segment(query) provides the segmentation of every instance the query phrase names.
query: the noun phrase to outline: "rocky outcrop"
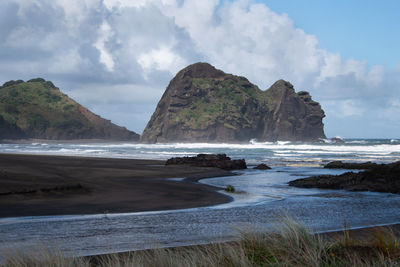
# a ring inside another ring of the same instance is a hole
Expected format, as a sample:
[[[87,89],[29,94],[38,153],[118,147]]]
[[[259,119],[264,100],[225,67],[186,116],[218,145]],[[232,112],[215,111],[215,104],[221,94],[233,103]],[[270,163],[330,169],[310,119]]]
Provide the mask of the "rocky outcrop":
[[[388,164],[376,165],[376,167],[358,173],[348,172],[341,175],[322,175],[301,179],[299,179],[289,182],[290,187],[291,186],[306,188],[342,189],[353,191],[369,191],[393,193],[400,194],[400,161],[394,163]]]
[[[28,138],[60,140],[89,139],[126,140],[135,141],[139,141],[139,135],[98,116],[76,102],[63,93],[51,82],[40,78],[36,78],[25,82],[21,80],[5,82],[0,88],[0,139],[22,139]]]
[[[267,90],[263,91],[243,77],[227,74],[206,63],[197,63],[187,67],[179,72],[171,81],[158,104],[156,109],[142,134],[141,141],[150,143],[163,142],[247,142],[251,139],[256,139],[260,141],[275,141],[279,140],[298,141],[314,141],[325,137],[322,120],[325,115],[318,102],[313,101],[309,93],[304,91],[296,93],[292,85],[284,80],[280,80],[275,83]]]
[[[267,170],[272,168],[267,165],[263,163],[261,164],[260,164],[254,167],[253,169],[263,170]]]
[[[195,157],[177,157],[171,158],[167,160],[166,165],[188,165],[200,167],[216,167],[221,169],[228,170],[246,169],[247,167],[246,163],[244,159],[237,160],[233,160],[225,154],[199,154]]]
[[[341,161],[332,161],[324,166],[324,168],[333,169],[371,169],[381,166],[377,164],[372,162],[356,163],[345,163]]]
[[[0,140],[3,139],[20,139],[25,138],[25,133],[18,127],[14,124],[7,121],[0,115]]]

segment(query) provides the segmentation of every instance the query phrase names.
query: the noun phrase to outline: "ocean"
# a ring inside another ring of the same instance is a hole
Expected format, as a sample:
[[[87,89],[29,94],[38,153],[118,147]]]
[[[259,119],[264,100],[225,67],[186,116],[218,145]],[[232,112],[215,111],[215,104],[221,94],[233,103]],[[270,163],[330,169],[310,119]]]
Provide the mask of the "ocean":
[[[348,162],[369,162],[386,163],[400,160],[400,139],[345,139],[343,144],[327,141],[319,143],[276,142],[258,142],[253,140],[246,144],[209,144],[205,143],[139,144],[122,142],[106,143],[67,143],[47,142],[8,144],[0,144],[0,153],[44,154],[120,158],[165,159],[177,156],[190,156],[202,153],[224,153],[234,159],[244,158],[249,166],[247,170],[237,171],[235,176],[204,179],[199,182],[224,187],[229,184],[234,186],[238,192],[229,195],[234,198],[233,202],[215,206],[178,210],[115,214],[81,215],[49,216],[4,218],[0,219],[0,250],[16,248],[29,250],[40,245],[59,249],[68,255],[90,255],[158,247],[165,247],[201,244],[210,242],[232,240],[237,236],[237,228],[245,229],[249,227],[264,231],[269,231],[279,224],[282,219],[287,216],[293,217],[305,225],[312,232],[322,232],[340,230],[344,227],[353,228],[400,223],[400,195],[385,193],[363,192],[351,192],[340,190],[304,189],[289,187],[287,182],[298,178],[321,174],[339,174],[348,170],[333,170],[323,169],[323,165],[334,160],[340,160]],[[265,163],[273,168],[270,170],[253,170],[253,166],[260,163]]]
[[[299,165],[303,166],[320,166],[322,163],[334,160],[388,162],[399,160],[400,156],[400,139],[346,139],[344,143],[333,143],[328,140],[320,143],[308,143],[281,141],[275,142],[259,142],[252,140],[247,144],[228,144],[190,143],[155,144],[142,144],[121,142],[109,143],[85,143],[81,142],[77,143],[61,143],[51,142],[7,144],[0,144],[0,153],[50,154],[59,155],[123,158],[156,159],[166,159],[177,156],[191,156],[200,153],[224,153],[233,158],[245,158],[248,164],[257,164],[262,162],[276,166],[295,166]]]

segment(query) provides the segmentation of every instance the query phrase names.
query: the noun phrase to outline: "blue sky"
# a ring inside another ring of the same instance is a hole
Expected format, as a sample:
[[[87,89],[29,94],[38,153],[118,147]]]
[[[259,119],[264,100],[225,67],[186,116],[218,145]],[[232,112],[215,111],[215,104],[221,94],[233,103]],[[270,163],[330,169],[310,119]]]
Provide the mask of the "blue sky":
[[[302,1],[296,0],[259,0],[258,2],[265,4],[273,10],[279,13],[287,13],[293,21],[295,26],[301,28],[307,33],[315,35],[319,41],[320,47],[335,53],[339,53],[345,58],[354,58],[361,61],[367,60],[370,65],[378,64],[393,68],[400,62],[400,1],[396,0],[386,0],[382,1],[372,0],[306,0]]]
[[[304,1],[290,0],[258,0],[257,2],[263,3],[276,12],[281,14],[286,13],[293,21],[295,26],[317,37],[320,47],[334,53],[338,53],[345,59],[353,58],[359,61],[366,62],[368,67],[375,65],[382,65],[388,69],[395,69],[400,67],[400,1],[394,0],[377,1],[373,0],[333,0],[329,1],[309,0]],[[341,135],[347,137],[378,137],[399,138],[398,128],[399,122],[381,120],[373,121],[374,119],[350,116],[345,118],[325,118],[327,135]],[[388,124],[394,124],[392,129]],[[399,93],[399,88],[395,89]],[[392,114],[387,116],[396,116]]]
[[[328,137],[339,136],[350,138],[400,138],[400,33],[400,1],[340,0],[131,0],[1,0],[0,5],[0,84],[10,80],[40,77],[50,80],[64,92],[99,115],[138,133],[142,132],[169,82],[179,70],[190,64],[201,61],[207,62],[228,73],[244,76],[264,90],[280,79],[289,80],[297,91],[305,90],[310,92],[314,100],[320,102],[326,114],[325,131]]]

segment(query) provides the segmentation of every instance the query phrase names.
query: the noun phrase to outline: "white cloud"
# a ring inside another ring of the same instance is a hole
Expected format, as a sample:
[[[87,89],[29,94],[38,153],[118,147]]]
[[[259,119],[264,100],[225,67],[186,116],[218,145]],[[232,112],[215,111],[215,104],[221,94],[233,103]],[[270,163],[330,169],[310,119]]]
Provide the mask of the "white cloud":
[[[394,98],[396,99],[392,99],[388,104],[387,108],[384,109],[379,112],[380,119],[390,121],[391,123],[395,122],[396,124],[400,125],[399,117],[400,111],[400,98]]]
[[[149,71],[152,69],[167,71],[174,73],[178,71],[180,67],[184,66],[184,61],[179,55],[175,53],[169,48],[164,46],[158,49],[154,49],[149,52],[138,55],[138,62],[142,67],[145,71]]]
[[[119,116],[111,106],[129,101],[132,106],[139,105],[144,109],[143,114],[151,114],[169,81],[177,71],[189,64],[199,61],[206,61],[227,72],[248,77],[250,81],[265,89],[277,80],[283,78],[293,83],[296,89],[310,91],[314,99],[322,103],[328,116],[356,117],[367,119],[368,110],[379,109],[381,113],[393,114],[398,108],[392,98],[400,94],[399,64],[396,69],[389,71],[382,66],[368,66],[368,62],[342,58],[340,54],[329,52],[319,47],[317,38],[296,27],[288,15],[275,13],[263,4],[247,0],[229,1],[206,0],[41,0],[2,0],[0,7],[10,18],[7,22],[0,40],[1,57],[0,64],[0,79],[6,80],[29,76],[35,77],[40,75],[53,80],[61,86],[67,86],[62,90],[71,92],[77,101],[82,101],[89,105],[99,103],[110,113],[101,115],[108,117]],[[143,123],[137,128],[145,127]]]
[[[334,100],[322,101],[321,105],[322,105],[326,112],[326,116],[330,118],[339,118],[360,117],[362,116],[367,112],[360,101],[349,99],[344,100],[338,99],[339,100]]]
[[[316,73],[323,62],[322,51],[317,48],[318,41],[314,36],[305,34],[302,30],[293,28],[293,22],[285,15],[278,15],[262,4],[254,4],[248,1],[225,2],[220,9],[216,8],[218,1],[186,1],[182,6],[164,10],[164,14],[173,17],[178,25],[186,30],[194,41],[196,48],[206,60],[229,72],[240,74],[246,76],[263,88],[267,88],[271,84],[278,79],[285,78],[297,83],[304,82],[310,74]]]
[[[385,72],[384,67],[382,66],[372,66],[365,79],[370,85],[372,87],[380,86],[382,83],[384,78]]]
[[[363,115],[364,111],[364,109],[357,104],[354,100],[346,100],[342,101],[339,101],[337,104],[339,108],[338,113],[338,115],[344,117],[355,116],[359,116]]]
[[[79,69],[82,65],[87,64],[84,59],[83,60],[77,50],[73,49],[72,50],[66,51],[63,52],[54,56],[51,61],[47,67],[46,72],[50,73],[59,74],[67,73],[71,74],[75,73],[79,73]]]
[[[145,5],[149,3],[151,1],[145,0],[133,0],[135,1],[129,0],[104,0],[104,5],[110,10],[112,10],[114,8],[136,7],[136,8],[145,6]]]
[[[113,33],[111,28],[109,24],[108,23],[104,21],[102,25],[100,26],[98,39],[94,45],[99,51],[100,53],[100,62],[104,64],[107,70],[111,72],[114,70],[114,64],[115,64],[112,56],[107,49],[106,46],[107,41],[110,39]]]
[[[113,103],[114,105],[125,104],[137,103],[144,104],[153,103],[155,99],[159,97],[159,90],[151,86],[145,85],[117,84],[110,85],[106,84],[95,83],[93,84],[87,84],[79,86],[69,91],[69,95],[74,98],[79,99],[83,102],[88,103],[98,104],[105,105],[108,103]]]
[[[54,1],[48,0],[44,2],[52,3],[54,8],[61,7],[65,14],[65,18],[68,26],[75,27],[79,27],[79,24],[83,23],[88,19],[88,15],[94,11],[91,10],[101,8],[102,2],[101,0],[56,0]]]

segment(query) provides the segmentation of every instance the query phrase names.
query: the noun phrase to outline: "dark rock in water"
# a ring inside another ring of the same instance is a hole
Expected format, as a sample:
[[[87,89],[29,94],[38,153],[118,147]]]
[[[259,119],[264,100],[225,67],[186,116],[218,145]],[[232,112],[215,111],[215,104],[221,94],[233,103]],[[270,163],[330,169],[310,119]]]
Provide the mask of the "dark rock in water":
[[[289,185],[298,187],[307,188],[341,189],[344,189],[352,191],[369,191],[393,193],[400,194],[400,161],[394,163],[378,165],[371,169],[357,173],[352,172],[348,172],[341,175],[322,175],[299,179],[289,182]]]
[[[324,166],[324,168],[333,169],[370,169],[375,168],[380,165],[371,162],[359,163],[345,163],[341,161],[332,161]]]
[[[166,142],[247,142],[252,139],[256,139],[260,141],[275,141],[279,140],[294,141],[316,141],[321,138],[326,138],[324,133],[322,120],[325,115],[318,102],[313,101],[309,93],[304,91],[297,93],[289,82],[282,80],[276,81],[268,90],[263,91],[243,77],[225,73],[206,63],[196,63],[181,70],[171,81],[158,104],[156,109],[142,134],[141,141],[151,143]]]
[[[64,94],[51,82],[47,81],[42,78],[36,78],[25,82],[21,80],[5,82],[0,89],[0,139],[24,139],[28,138],[57,140],[90,139],[123,140],[135,141],[139,141],[139,135],[115,124],[93,113]]]
[[[176,165],[185,164],[200,167],[215,167],[227,170],[246,169],[247,167],[246,163],[244,159],[236,160],[231,160],[231,158],[226,156],[226,154],[199,154],[195,157],[175,157],[167,160],[166,165]]]
[[[263,163],[261,164],[260,164],[253,168],[254,169],[264,170],[271,169],[271,167],[267,166],[267,165]]]

